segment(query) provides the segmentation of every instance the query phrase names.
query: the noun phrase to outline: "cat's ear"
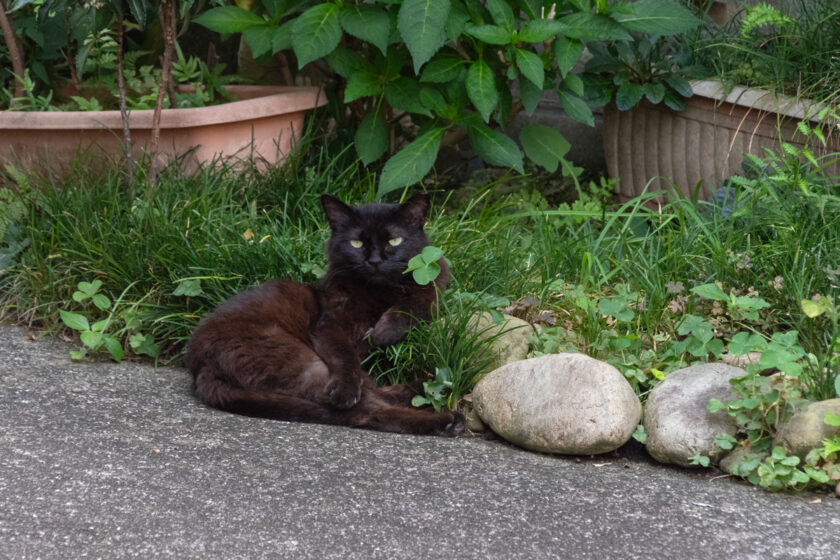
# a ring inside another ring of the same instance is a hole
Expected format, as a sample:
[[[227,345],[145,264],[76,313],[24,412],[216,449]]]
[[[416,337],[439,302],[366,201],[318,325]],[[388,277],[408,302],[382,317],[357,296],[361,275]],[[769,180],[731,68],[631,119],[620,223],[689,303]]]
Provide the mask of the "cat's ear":
[[[400,205],[399,210],[400,216],[405,223],[411,227],[422,228],[425,223],[427,214],[430,204],[430,195],[427,193],[421,193],[413,196],[408,200]]]
[[[332,195],[326,194],[321,194],[321,200],[328,222],[333,230],[345,228],[353,221],[355,214],[353,208],[347,205]]]

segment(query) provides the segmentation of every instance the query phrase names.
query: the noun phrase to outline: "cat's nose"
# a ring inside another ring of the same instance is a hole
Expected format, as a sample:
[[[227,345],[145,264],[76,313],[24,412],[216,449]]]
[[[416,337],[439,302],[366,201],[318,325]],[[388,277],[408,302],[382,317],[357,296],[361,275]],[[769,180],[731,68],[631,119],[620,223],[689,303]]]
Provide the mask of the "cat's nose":
[[[378,254],[374,253],[369,256],[368,261],[370,264],[377,265],[381,263],[382,262],[382,258]]]

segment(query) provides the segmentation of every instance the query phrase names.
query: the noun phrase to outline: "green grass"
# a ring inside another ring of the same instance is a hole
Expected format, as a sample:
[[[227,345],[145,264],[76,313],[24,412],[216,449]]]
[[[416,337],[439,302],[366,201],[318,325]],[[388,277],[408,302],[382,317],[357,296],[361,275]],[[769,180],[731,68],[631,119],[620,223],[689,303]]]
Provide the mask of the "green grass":
[[[462,319],[483,307],[458,296],[467,292],[515,301],[530,295],[555,326],[544,324],[535,349],[575,348],[618,365],[642,396],[661,372],[716,355],[695,356],[673,350],[684,337],[678,323],[687,312],[705,317],[723,342],[740,330],[771,335],[797,329],[802,346],[830,365],[828,374],[813,386],[829,387],[838,362],[825,352],[836,336],[827,317],[806,318],[799,301],[816,295],[837,298],[840,261],[840,218],[837,185],[782,156],[760,162],[777,168],[737,183],[737,202],[731,216],[689,200],[672,200],[655,211],[647,207],[651,194],[620,205],[604,205],[597,188],[582,187],[576,202],[552,205],[539,193],[539,178],[511,178],[503,191],[490,184],[459,203],[451,191],[438,191],[430,216],[429,235],[452,263],[453,280],[440,308],[447,320],[422,327],[404,343],[376,357],[373,374],[389,383],[432,374],[440,367],[454,371],[457,395],[465,393],[487,368],[477,336]],[[377,176],[359,166],[347,153],[330,153],[312,140],[309,149],[295,155],[284,169],[264,171],[222,163],[186,177],[176,165],[163,172],[154,191],[138,172],[137,197],[131,201],[124,171],[111,167],[95,173],[80,167],[64,179],[17,176],[19,198],[5,194],[0,204],[12,216],[10,234],[26,245],[1,277],[3,317],[56,331],[62,328],[58,310],[97,314],[71,298],[79,282],[101,280],[103,293],[133,309],[143,331],[161,345],[163,359],[176,359],[200,317],[233,294],[274,276],[306,282],[315,280],[325,268],[324,245],[329,233],[319,202],[320,192],[331,192],[352,203],[373,201]],[[715,282],[738,295],[764,298],[770,305],[752,321],[689,292],[692,287]],[[176,289],[189,280],[189,295],[176,295]]]

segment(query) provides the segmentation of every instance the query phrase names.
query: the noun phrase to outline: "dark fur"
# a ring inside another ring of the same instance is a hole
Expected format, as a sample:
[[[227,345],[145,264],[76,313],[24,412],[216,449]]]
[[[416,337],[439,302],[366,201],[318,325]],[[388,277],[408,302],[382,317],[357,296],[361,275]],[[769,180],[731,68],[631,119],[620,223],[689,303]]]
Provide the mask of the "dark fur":
[[[360,364],[372,344],[385,347],[402,339],[416,319],[429,319],[435,302],[435,287],[417,285],[409,274],[403,274],[409,260],[429,243],[423,229],[429,202],[428,195],[417,195],[401,205],[379,204],[351,207],[326,194],[321,199],[333,233],[328,244],[329,271],[315,286],[275,280],[232,297],[213,312],[196,329],[189,344],[185,362],[194,376],[197,395],[208,405],[243,415],[351,426],[399,433],[453,435],[463,430],[463,416],[452,412],[441,413],[409,406],[414,392],[404,385],[377,388]],[[436,282],[438,289],[444,288],[450,273],[444,260],[439,261],[442,271]],[[400,237],[404,240],[397,247],[390,246],[389,240]],[[362,248],[352,247],[351,241],[362,241]]]

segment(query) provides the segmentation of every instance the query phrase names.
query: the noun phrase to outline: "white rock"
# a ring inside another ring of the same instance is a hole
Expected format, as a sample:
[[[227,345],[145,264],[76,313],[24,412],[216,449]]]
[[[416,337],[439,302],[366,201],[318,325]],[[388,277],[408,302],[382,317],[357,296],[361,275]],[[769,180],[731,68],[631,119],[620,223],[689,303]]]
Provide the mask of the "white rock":
[[[502,321],[500,325],[496,323],[489,312],[483,312],[475,316],[477,323],[474,318],[470,325],[475,327],[479,340],[491,339],[488,343],[488,350],[493,356],[492,367],[497,368],[508,363],[525,359],[530,349],[529,339],[534,330],[530,323],[513,316],[502,314]]]
[[[647,436],[646,447],[650,455],[660,462],[691,466],[690,458],[698,454],[709,456],[715,465],[724,454],[715,443],[715,438],[726,433],[734,435],[736,430],[735,421],[722,410],[713,414],[707,411],[707,404],[712,397],[723,401],[732,400],[730,379],[747,374],[743,369],[720,363],[709,363],[696,365],[673,372],[651,391],[646,402],[644,425]]]
[[[611,365],[578,353],[564,353],[547,355],[508,364],[486,375],[476,386],[473,392],[473,403],[481,418],[495,432],[510,442],[526,448],[542,452],[572,454],[594,454],[605,453],[616,449],[628,441],[639,422],[641,414],[641,404],[631,387],[620,372]]]
[[[813,449],[822,446],[823,439],[829,439],[840,436],[840,427],[830,425],[825,423],[825,418],[828,413],[840,415],[840,398],[810,403],[806,410],[795,414],[779,427],[773,445],[784,447],[788,454],[803,458]]]

